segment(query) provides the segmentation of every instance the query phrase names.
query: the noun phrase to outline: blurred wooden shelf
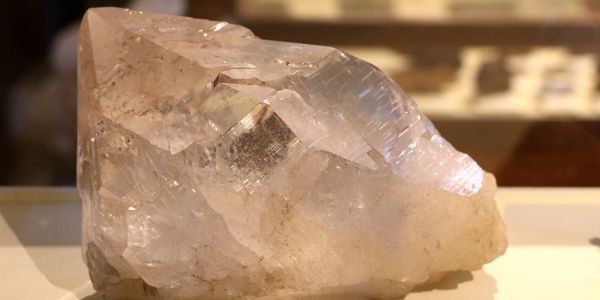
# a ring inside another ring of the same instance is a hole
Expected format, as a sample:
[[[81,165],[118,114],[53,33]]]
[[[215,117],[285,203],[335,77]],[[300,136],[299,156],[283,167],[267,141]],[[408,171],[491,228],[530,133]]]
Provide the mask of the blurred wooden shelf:
[[[567,46],[584,50],[593,50],[600,49],[600,16],[592,15],[584,18],[531,19],[523,18],[460,18],[449,20],[401,20],[390,18],[371,19],[313,20],[267,19],[250,18],[237,20],[239,23],[251,29],[254,33],[262,38],[318,44],[335,45],[387,46],[402,49],[430,47],[461,47],[467,45],[528,46],[540,45],[555,46]]]

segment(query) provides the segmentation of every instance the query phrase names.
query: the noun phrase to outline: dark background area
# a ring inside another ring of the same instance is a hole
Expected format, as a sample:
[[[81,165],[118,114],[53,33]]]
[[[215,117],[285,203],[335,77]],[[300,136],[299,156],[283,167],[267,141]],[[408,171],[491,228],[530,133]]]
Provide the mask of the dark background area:
[[[0,111],[0,139],[1,143],[0,148],[0,184],[19,184],[13,176],[21,156],[37,154],[27,154],[28,147],[21,147],[15,132],[12,132],[13,126],[10,122],[10,117],[13,113],[8,100],[12,87],[29,72],[33,72],[44,65],[50,41],[56,32],[68,24],[80,18],[87,5],[86,1],[78,1],[25,0],[21,1],[1,1],[0,6],[0,52],[0,64],[2,68],[0,75],[0,101],[2,101]],[[73,162],[64,162],[63,166],[58,165],[57,173],[72,171],[74,166]],[[65,183],[74,181],[66,174],[57,176],[64,177]],[[61,183],[62,179],[58,179],[55,183]]]
[[[85,12],[87,8],[97,6],[127,6],[131,1],[105,0],[22,0],[0,2],[0,62],[2,68],[0,75],[0,185],[75,185],[75,96],[76,77],[71,74],[56,74],[49,65],[49,57],[53,41],[61,31],[77,24]],[[232,12],[233,1],[192,1],[188,8],[199,16],[213,19],[224,18]]]

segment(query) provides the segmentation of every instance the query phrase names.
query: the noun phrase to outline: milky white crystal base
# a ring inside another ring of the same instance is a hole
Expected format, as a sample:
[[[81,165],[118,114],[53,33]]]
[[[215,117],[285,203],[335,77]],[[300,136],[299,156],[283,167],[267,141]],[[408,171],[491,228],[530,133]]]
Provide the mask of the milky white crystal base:
[[[90,9],[81,24],[79,57],[78,186],[84,204],[83,251],[95,288],[129,299],[201,299],[337,297],[344,300],[353,297],[388,298],[403,296],[416,286],[436,280],[448,271],[477,269],[503,253],[506,247],[505,231],[494,201],[496,182],[471,159],[448,144],[397,85],[371,65],[333,48],[262,40],[243,27],[219,22],[137,12],[112,8]]]

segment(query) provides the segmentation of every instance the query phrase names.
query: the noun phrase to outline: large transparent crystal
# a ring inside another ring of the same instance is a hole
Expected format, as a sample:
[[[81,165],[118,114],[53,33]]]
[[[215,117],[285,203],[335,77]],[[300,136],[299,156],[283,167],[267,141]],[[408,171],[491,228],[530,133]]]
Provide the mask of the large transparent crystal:
[[[82,22],[79,47],[78,182],[84,205],[83,251],[95,287],[128,298],[170,298],[226,299],[261,297],[351,297],[390,298],[404,295],[417,285],[436,280],[448,271],[477,269],[503,253],[506,246],[505,230],[494,203],[495,181],[468,156],[457,151],[443,139],[410,98],[376,67],[345,53],[329,47],[260,40],[244,27],[219,22],[145,13],[113,8],[90,9]]]

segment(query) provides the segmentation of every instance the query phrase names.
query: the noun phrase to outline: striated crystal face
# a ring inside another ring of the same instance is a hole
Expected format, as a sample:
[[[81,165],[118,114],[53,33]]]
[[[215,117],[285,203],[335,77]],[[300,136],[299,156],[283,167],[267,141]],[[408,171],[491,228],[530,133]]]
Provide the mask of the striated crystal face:
[[[328,299],[356,297],[387,298],[403,296],[415,286],[438,279],[448,271],[477,269],[502,254],[506,247],[505,231],[494,201],[496,185],[493,176],[483,171],[470,157],[459,152],[444,140],[407,95],[377,68],[335,48],[262,40],[243,27],[225,23],[110,8],[89,9],[82,23],[79,42],[78,187],[84,204],[83,251],[95,287],[127,298],[186,299],[284,298],[323,296]]]

